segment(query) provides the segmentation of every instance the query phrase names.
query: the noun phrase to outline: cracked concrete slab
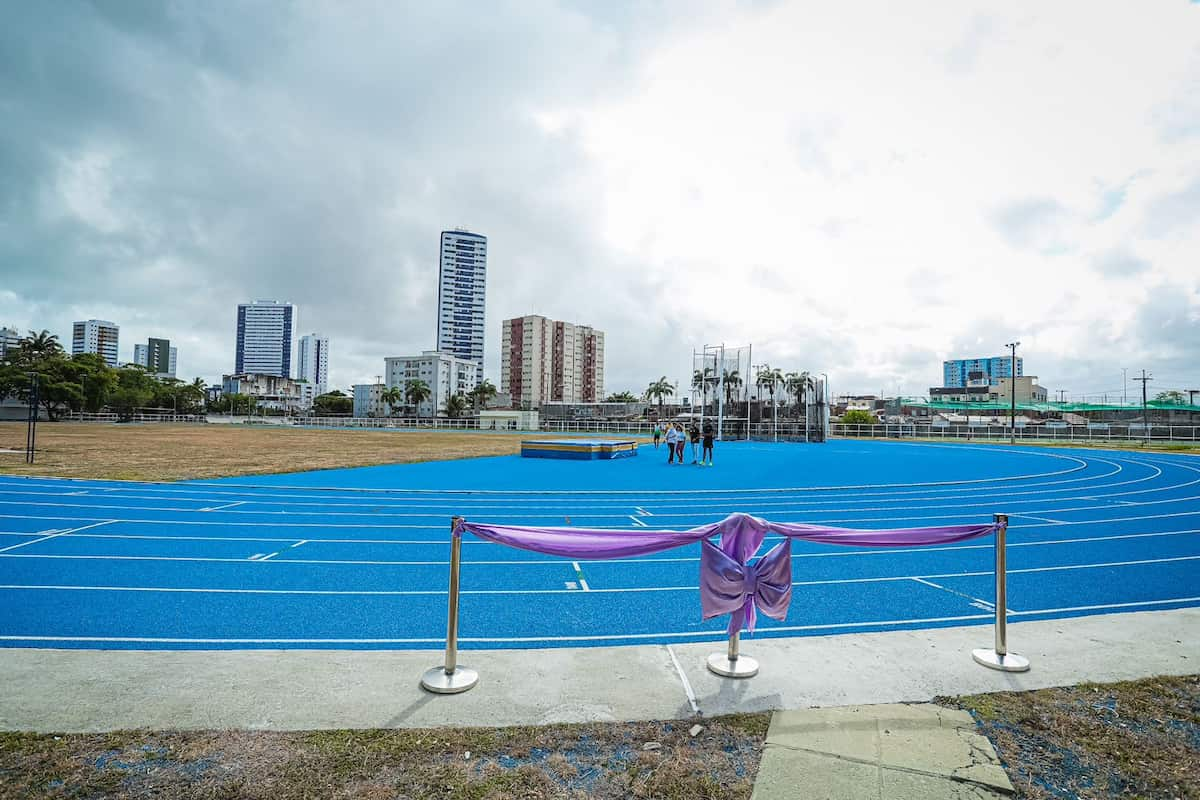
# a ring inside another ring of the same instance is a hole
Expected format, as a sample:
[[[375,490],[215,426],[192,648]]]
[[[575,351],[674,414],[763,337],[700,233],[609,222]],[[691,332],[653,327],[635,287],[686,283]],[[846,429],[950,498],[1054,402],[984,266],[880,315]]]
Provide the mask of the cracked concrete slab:
[[[969,713],[926,704],[889,704],[777,712],[772,718],[752,800],[779,800],[798,797],[831,800],[871,797],[891,800],[903,798],[998,798],[1013,794],[1014,790],[989,741],[977,731]]]

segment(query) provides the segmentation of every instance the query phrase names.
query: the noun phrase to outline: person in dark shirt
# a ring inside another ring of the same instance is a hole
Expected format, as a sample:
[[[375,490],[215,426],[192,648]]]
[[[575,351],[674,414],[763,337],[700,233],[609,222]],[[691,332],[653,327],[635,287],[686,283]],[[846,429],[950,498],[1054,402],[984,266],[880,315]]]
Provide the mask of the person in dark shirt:
[[[693,421],[688,430],[693,465],[698,464],[697,458],[701,440],[701,433],[697,424]]]
[[[713,466],[713,456],[714,430],[711,422],[707,422],[704,427],[703,432],[703,444],[700,465]]]

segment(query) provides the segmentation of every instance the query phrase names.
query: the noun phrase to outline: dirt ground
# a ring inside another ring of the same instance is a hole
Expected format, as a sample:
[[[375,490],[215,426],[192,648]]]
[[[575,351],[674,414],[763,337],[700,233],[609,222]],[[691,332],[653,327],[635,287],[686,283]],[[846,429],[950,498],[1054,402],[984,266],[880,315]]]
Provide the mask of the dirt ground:
[[[0,473],[65,477],[161,481],[275,473],[513,454],[519,452],[521,438],[530,438],[528,432],[514,434],[416,431],[309,429],[216,424],[126,424],[57,422],[38,424],[35,465],[24,464],[26,423],[0,423]]]

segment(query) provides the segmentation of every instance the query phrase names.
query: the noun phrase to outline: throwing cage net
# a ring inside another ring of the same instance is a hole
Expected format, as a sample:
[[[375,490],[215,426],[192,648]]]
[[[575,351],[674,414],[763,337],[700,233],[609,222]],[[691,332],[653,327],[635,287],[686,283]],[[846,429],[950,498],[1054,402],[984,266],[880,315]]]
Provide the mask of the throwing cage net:
[[[806,371],[778,373],[773,393],[764,391],[763,365],[755,366],[752,361],[752,346],[707,345],[693,353],[693,369],[690,390],[692,417],[703,428],[705,423],[711,423],[720,439],[761,439],[821,442],[827,439],[829,418],[828,388],[824,378]]]

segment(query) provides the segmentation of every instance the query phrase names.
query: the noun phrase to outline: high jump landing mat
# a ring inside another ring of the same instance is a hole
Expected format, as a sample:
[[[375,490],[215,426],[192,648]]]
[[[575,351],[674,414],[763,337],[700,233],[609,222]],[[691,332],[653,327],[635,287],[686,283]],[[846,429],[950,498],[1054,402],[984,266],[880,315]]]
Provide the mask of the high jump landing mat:
[[[637,456],[637,443],[632,440],[595,440],[564,439],[560,440],[524,440],[521,444],[521,457],[591,460],[604,460]]]

